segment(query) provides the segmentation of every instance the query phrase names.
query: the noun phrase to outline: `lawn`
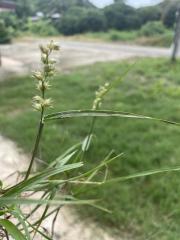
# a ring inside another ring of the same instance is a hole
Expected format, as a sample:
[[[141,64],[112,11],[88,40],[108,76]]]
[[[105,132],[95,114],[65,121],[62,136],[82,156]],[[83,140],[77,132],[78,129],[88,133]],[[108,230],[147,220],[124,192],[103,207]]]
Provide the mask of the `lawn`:
[[[180,210],[179,206],[180,192],[180,172],[155,175],[127,181],[104,185],[103,187],[90,187],[81,193],[82,198],[95,198],[102,199],[102,205],[112,210],[112,215],[89,207],[79,210],[84,217],[91,216],[93,220],[116,233],[127,233],[135,239],[171,240],[180,239]],[[99,162],[113,149],[116,154],[123,152],[124,156],[112,163],[109,169],[109,177],[123,176],[147,170],[180,165],[180,128],[176,126],[143,120],[113,119],[96,120],[94,140],[86,158],[87,169],[93,166]],[[173,65],[166,60],[160,59],[141,59],[133,66],[122,82],[108,94],[101,108],[132,112],[180,122],[180,62]],[[34,89],[34,81],[29,77],[18,77],[0,83],[0,132],[14,140],[27,152],[31,151],[37,124],[38,114],[31,109],[31,97],[38,93]],[[48,92],[54,101],[54,107],[51,111],[72,109],[91,108],[95,92],[98,86],[108,81],[112,81],[117,77],[122,75],[132,63],[127,61],[98,64],[78,69],[69,74],[60,74],[52,82],[53,88]],[[44,133],[42,147],[44,151],[42,158],[49,162],[70,146],[84,139],[87,134],[91,119],[74,119],[59,122],[55,122],[51,125],[48,124]]]

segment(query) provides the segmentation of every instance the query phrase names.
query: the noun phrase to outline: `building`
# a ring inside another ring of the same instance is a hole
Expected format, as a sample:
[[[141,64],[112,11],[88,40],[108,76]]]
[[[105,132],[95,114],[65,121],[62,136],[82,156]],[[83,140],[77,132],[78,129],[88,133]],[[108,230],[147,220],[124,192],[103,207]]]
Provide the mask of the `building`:
[[[57,20],[61,18],[62,16],[62,15],[58,13],[55,13],[50,16],[52,20]]]
[[[10,1],[0,1],[0,12],[14,12],[16,8],[16,4],[14,2]]]

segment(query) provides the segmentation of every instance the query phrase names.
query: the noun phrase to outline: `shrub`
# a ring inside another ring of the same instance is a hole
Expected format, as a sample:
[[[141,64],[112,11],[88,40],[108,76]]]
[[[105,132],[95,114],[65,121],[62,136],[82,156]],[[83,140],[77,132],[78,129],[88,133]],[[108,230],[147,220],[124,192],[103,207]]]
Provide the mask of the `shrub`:
[[[0,19],[3,19],[6,26],[7,27],[11,27],[15,29],[18,29],[19,27],[19,20],[15,14],[14,13],[10,13],[12,14],[6,12],[2,12],[0,15]]]
[[[58,35],[58,31],[55,28],[50,22],[50,21],[45,20],[41,20],[36,22],[33,22],[29,20],[27,24],[27,31],[36,35],[45,36],[51,36]]]
[[[0,44],[9,43],[11,41],[11,37],[9,31],[6,26],[4,20],[1,19],[0,22]]]
[[[110,30],[109,33],[109,37],[108,35],[109,40],[114,41],[124,41],[135,40],[137,37],[138,36],[137,31],[124,31]]]
[[[162,34],[166,32],[166,29],[162,23],[157,21],[151,21],[153,22],[149,22],[143,26],[142,27],[140,30],[140,34],[141,36],[145,36],[149,37],[151,36],[158,35]]]

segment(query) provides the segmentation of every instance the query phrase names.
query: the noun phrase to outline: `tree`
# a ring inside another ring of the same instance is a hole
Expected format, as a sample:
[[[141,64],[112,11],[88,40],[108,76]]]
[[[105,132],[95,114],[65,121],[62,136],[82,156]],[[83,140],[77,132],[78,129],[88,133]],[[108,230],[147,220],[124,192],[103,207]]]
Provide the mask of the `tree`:
[[[165,9],[163,13],[163,22],[166,27],[171,28],[174,26],[175,22],[175,18],[176,12],[178,9],[179,4],[179,0],[177,1],[178,0],[173,0],[175,1],[167,2]]]
[[[105,30],[106,27],[106,23],[104,15],[100,10],[96,10],[90,9],[91,10],[87,10],[85,14],[82,17],[80,24],[81,25],[84,32],[91,31],[98,32],[96,31],[101,31]]]
[[[131,29],[139,28],[140,24],[139,18],[138,17],[134,8],[127,5],[123,3],[116,3],[109,6],[108,6],[104,9],[104,13],[106,18],[108,28],[112,28],[120,30]]]
[[[74,34],[83,32],[82,26],[80,26],[80,22],[82,18],[85,13],[85,9],[83,8],[78,7],[74,7],[70,9],[69,9],[56,24],[56,26],[60,32],[66,35],[72,35]]]
[[[161,18],[161,10],[159,6],[152,6],[148,7],[144,7],[137,9],[137,13],[141,22],[141,25],[143,25],[150,21],[159,21]]]
[[[19,20],[16,15],[17,14],[12,13],[11,15],[9,12],[2,12],[0,16],[0,19],[3,19],[6,26],[7,27],[12,27],[14,29],[18,29],[19,27]]]
[[[61,32],[66,35],[70,35],[78,33],[81,33],[89,31],[101,31],[105,29],[106,25],[105,18],[103,14],[100,10],[92,9],[88,9],[81,7],[74,7],[72,8],[71,8],[64,14],[60,20],[56,25],[60,32]]]
[[[33,10],[33,2],[28,0],[15,0],[16,4],[16,13],[19,18],[26,18],[32,14]]]
[[[50,0],[52,1],[46,0],[34,0],[35,4],[36,8],[35,6],[36,11],[38,11],[40,10],[46,13],[50,13],[55,12],[63,13],[67,11],[71,8],[76,6],[92,8],[94,6],[87,0]]]

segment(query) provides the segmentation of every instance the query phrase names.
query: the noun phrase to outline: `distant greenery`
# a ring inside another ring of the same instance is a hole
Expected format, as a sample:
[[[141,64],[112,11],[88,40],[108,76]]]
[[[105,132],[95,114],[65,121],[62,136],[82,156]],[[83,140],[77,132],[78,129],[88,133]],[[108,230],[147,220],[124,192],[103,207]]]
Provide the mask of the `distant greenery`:
[[[170,28],[174,26],[176,12],[178,8],[179,6],[180,8],[180,4],[179,0],[173,0],[169,1],[164,1],[166,2],[162,3],[162,7],[164,7],[164,12],[162,16],[163,21],[164,25]]]
[[[140,27],[141,23],[136,11],[133,7],[128,6],[125,4],[116,3],[109,6],[108,6],[104,9],[104,13],[107,21],[107,27],[108,29],[111,28],[119,30],[131,29],[135,29]]]
[[[109,184],[102,188],[92,187],[78,194],[88,197],[93,195],[97,199],[105,199],[104,206],[112,210],[112,215],[90,208],[80,209],[84,217],[90,217],[99,224],[106,224],[106,229],[114,230],[120,236],[128,233],[133,240],[146,239],[161,240],[180,239],[180,219],[179,200],[180,194],[179,173],[168,173],[149,177],[145,177],[129,181]],[[103,119],[97,120],[93,142],[87,156],[88,169],[100,162],[113,149],[116,154],[124,152],[124,156],[112,163],[108,173],[108,177],[118,177],[146,170],[174,166],[179,166],[180,147],[179,149],[180,128],[148,121],[134,120]],[[108,109],[132,112],[168,119],[179,122],[180,118],[179,104],[180,92],[179,80],[180,70],[180,62],[172,66],[167,60],[155,59],[138,59],[136,65],[132,67],[125,79],[114,89],[108,94],[102,108]],[[28,77],[22,77],[0,83],[0,129],[3,134],[13,139],[27,152],[31,151],[31,143],[34,138],[37,121],[37,113],[30,111],[30,101],[35,92],[33,83]],[[86,108],[91,108],[95,90],[106,81],[112,81],[128,69],[131,64],[127,62],[115,63],[105,63],[79,69],[69,74],[57,76],[53,83],[54,87],[50,90],[50,94],[54,100],[55,110],[60,110]],[[47,124],[41,147],[44,153],[43,157],[48,163],[71,145],[80,141],[87,135],[87,129],[91,122],[91,119],[75,119],[66,121],[56,122],[52,124]]]
[[[66,35],[70,35],[74,34],[81,33],[89,31],[93,31],[95,32],[104,30],[106,28],[105,19],[104,15],[99,11],[97,10],[88,9],[77,7],[73,7],[75,8],[70,8],[64,15],[62,19],[61,19],[59,23],[57,23],[58,30],[62,33]]]
[[[12,37],[18,35],[20,32],[25,33],[26,31],[38,34],[39,32],[42,37],[48,35],[48,30],[44,28],[47,25],[49,29],[49,35],[57,34],[57,32],[66,35],[72,35],[81,33],[109,31],[113,30],[126,31],[132,31],[141,29],[147,22],[162,22],[167,27],[173,29],[175,21],[175,13],[179,5],[179,0],[167,0],[155,6],[145,7],[137,9],[134,8],[125,4],[125,1],[121,0],[116,0],[114,4],[107,6],[103,9],[99,9],[94,6],[87,0],[34,0],[30,1],[26,0],[14,0],[17,4],[16,10],[15,14],[0,13],[0,19],[3,19],[7,28],[11,28]],[[43,17],[31,24],[29,24],[29,18],[36,15],[37,12],[45,13]],[[56,13],[60,14],[60,19],[51,19],[52,13]],[[152,28],[152,24],[145,26]],[[158,25],[161,29],[162,26]]]
[[[11,38],[10,33],[8,28],[7,30],[4,20],[0,20],[0,44],[9,43],[11,40]]]
[[[144,25],[142,27],[140,31],[140,35],[149,37],[151,36],[164,34],[167,30],[162,23],[163,22],[159,22],[151,21],[153,22],[148,22]]]
[[[161,19],[162,13],[162,9],[158,6],[147,6],[149,7],[144,7],[137,9],[137,13],[139,17],[141,22],[141,26],[145,24],[150,21],[159,21]]]
[[[28,32],[33,34],[46,37],[47,36],[54,36],[59,34],[57,30],[48,20],[44,20],[43,22],[43,20],[35,22],[34,22],[30,20],[29,20],[26,26]]]

